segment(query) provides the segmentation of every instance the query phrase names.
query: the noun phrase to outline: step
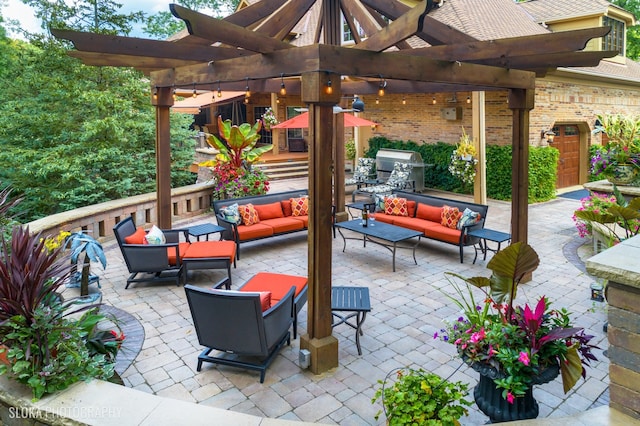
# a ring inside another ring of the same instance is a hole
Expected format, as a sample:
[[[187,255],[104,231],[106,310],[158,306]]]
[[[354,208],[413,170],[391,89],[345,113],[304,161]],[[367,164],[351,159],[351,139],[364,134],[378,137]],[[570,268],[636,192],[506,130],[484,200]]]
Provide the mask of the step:
[[[254,166],[259,168],[263,170],[270,169],[276,169],[292,167],[296,167],[303,166],[308,167],[308,161],[285,161],[283,162],[279,162],[259,163],[255,163]]]
[[[287,160],[277,162],[257,163],[253,166],[258,168],[266,174],[270,180],[277,180],[293,178],[308,177],[308,160]]]

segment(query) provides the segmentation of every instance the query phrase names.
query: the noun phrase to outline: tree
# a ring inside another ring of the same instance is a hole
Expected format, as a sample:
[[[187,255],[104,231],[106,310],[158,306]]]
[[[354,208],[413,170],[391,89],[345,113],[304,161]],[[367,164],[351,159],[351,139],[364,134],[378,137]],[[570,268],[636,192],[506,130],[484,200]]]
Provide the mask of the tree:
[[[627,37],[626,46],[626,56],[631,59],[636,60],[640,59],[640,26],[638,25],[627,28],[626,39]],[[612,3],[620,7],[633,14],[636,18],[640,18],[640,0],[611,0]]]
[[[160,39],[164,39],[176,34],[185,29],[184,21],[175,18],[168,10],[148,16],[145,21],[144,32],[152,37]],[[205,13],[212,12],[213,16],[226,16],[233,12],[239,4],[241,0],[179,0],[174,2],[187,8]]]

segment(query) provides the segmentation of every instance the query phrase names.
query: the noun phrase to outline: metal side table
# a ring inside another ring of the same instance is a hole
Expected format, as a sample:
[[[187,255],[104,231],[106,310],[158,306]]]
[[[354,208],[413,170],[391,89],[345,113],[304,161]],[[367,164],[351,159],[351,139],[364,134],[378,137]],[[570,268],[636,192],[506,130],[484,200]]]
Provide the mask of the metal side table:
[[[332,322],[332,327],[345,323],[356,330],[356,344],[359,355],[362,355],[360,343],[360,336],[363,335],[362,329],[362,325],[366,318],[366,314],[371,311],[369,292],[368,287],[346,287],[334,286],[332,289],[331,307],[333,316],[340,321]],[[356,317],[356,325],[348,321],[348,319]],[[339,314],[336,312],[349,312],[345,315]]]

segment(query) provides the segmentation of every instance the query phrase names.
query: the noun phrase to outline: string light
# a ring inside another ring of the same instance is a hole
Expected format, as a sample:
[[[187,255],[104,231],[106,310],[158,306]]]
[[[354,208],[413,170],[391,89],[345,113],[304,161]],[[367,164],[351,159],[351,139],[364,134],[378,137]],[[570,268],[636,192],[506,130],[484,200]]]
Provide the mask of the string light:
[[[172,97],[174,101],[177,99],[176,89],[174,88],[172,93]]]
[[[281,79],[280,92],[279,92],[281,96],[286,96],[286,89],[283,77],[285,76],[283,75],[285,74],[281,73]]]
[[[375,103],[378,104],[379,104],[379,98],[376,98]]]
[[[278,98],[276,95],[276,103],[279,104],[280,102],[279,96]]]
[[[406,105],[406,100],[404,96],[403,96],[402,100],[402,104],[405,105]]]
[[[432,99],[432,104],[434,104],[435,106],[436,102],[436,98],[434,95]]]
[[[246,81],[245,94],[245,98],[249,98],[251,96],[251,92],[249,86],[249,79],[247,76]],[[246,103],[248,103],[247,101]]]
[[[333,93],[332,83],[330,79],[326,82],[325,91],[325,93],[330,95],[331,94]]]
[[[220,85],[220,80],[218,80],[217,93],[217,97],[221,97],[222,95],[222,93]]]
[[[156,85],[154,88],[153,95],[153,99],[156,100],[158,99],[158,89]]]
[[[387,85],[386,79],[379,82],[378,96],[380,96],[381,97],[385,95],[385,89]]]
[[[467,104],[470,104],[471,103],[471,99],[470,96],[467,96],[466,101]]]
[[[197,84],[193,83],[193,91],[192,96],[195,98],[197,96],[196,85]]]

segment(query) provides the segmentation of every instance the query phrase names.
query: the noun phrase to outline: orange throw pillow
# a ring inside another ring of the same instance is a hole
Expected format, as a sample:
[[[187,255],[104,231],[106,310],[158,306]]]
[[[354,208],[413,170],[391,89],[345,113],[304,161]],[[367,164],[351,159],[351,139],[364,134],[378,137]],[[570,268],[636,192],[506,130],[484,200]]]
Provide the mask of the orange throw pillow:
[[[292,210],[291,203],[291,199],[287,200],[282,200],[281,203],[282,210],[285,217],[293,216],[292,215]]]
[[[284,217],[283,210],[280,202],[273,202],[275,203],[259,205],[254,205],[255,209],[258,213],[260,220],[264,220],[276,218],[280,218]]]
[[[261,305],[262,309],[263,312],[271,308],[271,292],[265,291],[261,292],[259,292]]]
[[[408,216],[407,198],[385,198],[385,208],[384,213],[388,215],[403,216]]]
[[[457,223],[461,216],[461,213],[457,207],[452,207],[445,205],[442,207],[441,224],[442,225],[452,229],[457,229]]]
[[[433,222],[440,223],[442,219],[442,207],[437,207],[421,203],[418,203],[417,206],[416,216],[415,217]]]
[[[145,237],[146,237],[146,233],[143,227],[138,227],[136,231],[132,234],[124,238],[126,244],[148,244],[148,243]]]
[[[245,205],[240,205],[238,208],[243,224],[249,226],[260,222],[258,213],[252,204],[247,204]]]
[[[292,211],[292,216],[296,217],[297,216],[304,216],[308,215],[308,196],[296,198],[290,198]]]

